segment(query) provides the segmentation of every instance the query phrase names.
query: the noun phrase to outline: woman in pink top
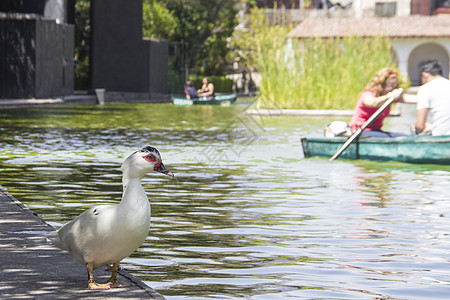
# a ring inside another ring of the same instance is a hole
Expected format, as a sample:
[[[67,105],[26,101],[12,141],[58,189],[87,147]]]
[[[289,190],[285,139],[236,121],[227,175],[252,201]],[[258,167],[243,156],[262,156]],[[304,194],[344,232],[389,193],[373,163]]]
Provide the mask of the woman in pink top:
[[[367,85],[364,90],[359,96],[350,125],[352,132],[356,132],[378,109],[385,102],[392,96],[396,97],[396,102],[405,102],[403,93],[398,88],[399,83],[396,71],[392,68],[383,68],[377,72]],[[388,106],[372,124],[365,129],[361,136],[382,137],[393,137],[404,136],[404,134],[385,132],[381,130],[385,118],[389,116],[390,112],[390,108]]]

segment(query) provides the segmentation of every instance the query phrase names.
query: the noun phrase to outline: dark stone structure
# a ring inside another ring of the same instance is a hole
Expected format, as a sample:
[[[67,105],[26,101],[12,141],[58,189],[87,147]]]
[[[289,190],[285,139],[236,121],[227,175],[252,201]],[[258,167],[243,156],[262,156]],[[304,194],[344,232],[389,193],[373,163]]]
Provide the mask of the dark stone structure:
[[[58,19],[60,22],[65,23],[74,24],[75,12],[75,4],[76,0],[0,0],[0,12],[11,13],[32,14],[36,14],[45,17],[49,19]]]
[[[168,42],[163,40],[143,39],[142,34],[142,0],[91,0],[91,39],[90,48],[91,52],[90,71],[91,87],[94,89],[103,88],[107,91],[139,93],[152,97],[158,94],[166,94],[168,90],[167,78],[168,74]]]
[[[144,41],[148,47],[149,55],[149,65],[148,69],[149,83],[149,90],[150,94],[154,96],[163,95],[168,93],[168,61],[169,45],[168,41],[164,40],[156,39],[144,39]]]
[[[0,14],[0,98],[46,98],[65,95],[73,93],[74,81],[73,53],[74,49],[74,26],[69,24],[60,24],[54,20],[45,19],[39,15],[17,14]]]
[[[74,0],[1,0],[0,5],[0,30],[0,98],[47,98],[72,94],[74,87],[74,67],[73,63],[74,51],[74,26],[64,22],[71,18],[73,22],[73,10],[67,8],[74,5]],[[72,12],[71,16],[68,12]]]
[[[50,98],[74,94],[74,32],[75,0],[0,0],[0,98]],[[168,56],[169,46],[168,41],[142,38],[142,0],[91,0],[90,82],[90,89],[106,89],[106,93],[115,92],[125,93],[122,97],[131,97],[143,99],[160,97],[168,93]]]

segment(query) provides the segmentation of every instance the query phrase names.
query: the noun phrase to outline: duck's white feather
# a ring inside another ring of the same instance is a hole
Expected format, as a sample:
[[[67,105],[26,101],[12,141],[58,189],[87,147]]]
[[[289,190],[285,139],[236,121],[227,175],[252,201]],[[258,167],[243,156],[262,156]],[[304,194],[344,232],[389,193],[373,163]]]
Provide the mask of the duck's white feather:
[[[75,259],[84,264],[92,263],[95,269],[104,265],[116,263],[128,256],[141,245],[148,235],[151,213],[150,204],[140,181],[145,174],[153,169],[153,164],[149,167],[147,162],[143,159],[141,154],[137,152],[129,157],[122,166],[124,192],[121,202],[117,205],[102,205],[90,208],[76,218],[59,229],[51,239],[56,246],[71,253]],[[168,175],[174,176],[164,168]]]
[[[58,231],[58,239],[54,240],[54,244],[63,249],[71,253],[75,259],[84,264],[89,263],[93,263],[95,269],[104,265],[111,264],[119,261],[128,256],[142,244],[148,233],[150,226],[150,205],[141,184],[135,180],[131,180],[124,194],[122,202],[118,205],[104,205],[93,207],[84,212],[76,218],[62,227]]]

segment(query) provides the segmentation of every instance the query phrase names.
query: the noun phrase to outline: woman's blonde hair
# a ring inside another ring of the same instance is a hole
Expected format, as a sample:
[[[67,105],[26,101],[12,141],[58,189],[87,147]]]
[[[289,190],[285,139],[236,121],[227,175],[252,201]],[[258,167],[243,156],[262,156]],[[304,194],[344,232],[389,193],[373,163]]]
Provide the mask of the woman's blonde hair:
[[[380,96],[384,89],[387,79],[393,77],[397,79],[398,81],[397,71],[393,68],[384,68],[380,70],[379,70],[366,86],[365,89],[374,92],[377,97]],[[397,85],[395,88],[398,88],[398,82]]]

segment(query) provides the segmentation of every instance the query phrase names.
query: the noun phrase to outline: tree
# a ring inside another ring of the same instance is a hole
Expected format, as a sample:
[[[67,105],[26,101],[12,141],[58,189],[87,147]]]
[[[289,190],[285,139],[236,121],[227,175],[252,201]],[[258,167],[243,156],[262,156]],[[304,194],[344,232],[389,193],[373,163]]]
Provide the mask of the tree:
[[[75,59],[75,89],[87,89],[89,86],[89,47],[90,25],[90,0],[77,0],[75,8],[76,15],[75,16],[75,47],[74,51]]]
[[[214,1],[208,0],[159,0],[159,3],[164,3],[165,7],[178,19],[178,28],[172,37],[171,41],[176,41],[187,45],[186,53],[188,59],[187,63],[190,68],[195,68],[198,73],[213,75],[224,73],[227,62],[225,58],[228,51],[227,44],[227,39],[231,36],[235,26],[237,25],[236,16],[237,12],[235,8],[238,0],[218,0]]]
[[[236,15],[236,4],[241,0],[143,0],[143,35],[149,37],[162,38],[181,45],[183,50],[182,57],[170,57],[171,65],[186,65],[190,69],[194,68],[197,74],[220,75],[225,72],[225,67],[228,63],[226,59],[228,51],[228,40],[237,24]],[[90,0],[76,0],[76,39],[75,43],[76,79],[76,88],[81,89],[88,88],[90,15]]]
[[[174,16],[173,12],[169,10],[164,6],[155,0],[144,0],[143,5],[143,34],[145,37],[160,38],[171,40],[174,36],[178,29],[178,19]]]

